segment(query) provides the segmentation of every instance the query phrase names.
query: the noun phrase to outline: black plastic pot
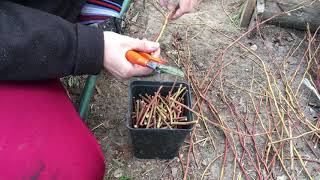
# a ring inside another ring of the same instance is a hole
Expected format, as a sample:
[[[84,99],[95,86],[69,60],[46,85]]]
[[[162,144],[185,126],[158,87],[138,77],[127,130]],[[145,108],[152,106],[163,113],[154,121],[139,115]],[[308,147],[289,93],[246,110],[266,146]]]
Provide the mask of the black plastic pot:
[[[147,129],[133,128],[133,124],[132,120],[131,115],[133,108],[133,102],[132,100],[134,96],[136,100],[139,99],[139,94],[143,95],[146,93],[150,95],[154,95],[154,94],[162,84],[163,87],[160,93],[164,96],[168,95],[169,92],[173,85],[173,82],[146,81],[132,81],[129,88],[129,102],[128,115],[127,126],[130,132],[134,152],[134,156],[141,159],[171,159],[177,156],[180,148],[186,137],[191,132],[192,126],[185,126],[184,129]],[[191,107],[191,101],[190,88],[188,84],[184,83],[177,82],[174,88],[173,92],[177,90],[181,83],[188,90],[184,98],[184,104],[189,107]],[[187,110],[183,112],[189,121],[193,121],[193,116],[191,112]]]

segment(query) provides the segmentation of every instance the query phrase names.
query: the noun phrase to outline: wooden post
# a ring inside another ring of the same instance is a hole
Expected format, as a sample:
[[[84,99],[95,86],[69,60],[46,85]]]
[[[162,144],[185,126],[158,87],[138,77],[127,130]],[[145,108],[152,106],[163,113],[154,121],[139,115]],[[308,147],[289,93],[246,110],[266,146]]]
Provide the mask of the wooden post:
[[[241,15],[240,22],[240,26],[245,28],[249,26],[254,10],[256,6],[256,0],[247,0],[244,5],[244,9]]]

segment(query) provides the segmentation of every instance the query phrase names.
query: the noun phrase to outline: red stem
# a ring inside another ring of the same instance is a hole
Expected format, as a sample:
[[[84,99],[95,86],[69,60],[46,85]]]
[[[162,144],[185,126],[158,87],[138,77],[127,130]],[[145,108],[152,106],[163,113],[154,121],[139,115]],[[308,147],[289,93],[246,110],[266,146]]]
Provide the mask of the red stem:
[[[246,148],[243,137],[239,134],[238,133],[239,140],[242,148],[244,152],[248,155],[250,162],[253,166],[259,178],[259,179],[263,179],[261,173],[254,162],[253,161],[252,155],[251,155],[250,151]],[[225,103],[228,107],[231,112],[237,120],[241,120],[244,124],[246,124],[244,120],[243,121],[243,117],[240,117],[240,115],[237,111],[233,103],[229,100],[229,102],[226,101],[228,101],[226,97],[223,98],[223,99]],[[236,122],[237,126],[237,131],[240,131],[239,124],[237,123]],[[242,162],[242,157],[241,160]],[[246,126],[248,125],[244,125]]]
[[[229,144],[228,138],[225,138],[225,144],[224,155],[221,167],[222,168],[224,169],[222,173],[224,173],[225,169],[224,167],[225,167],[227,159],[227,156]],[[222,174],[220,174],[220,177],[224,175]]]
[[[193,135],[194,137],[196,127],[194,127],[191,134],[190,139],[190,144],[187,157],[187,161],[185,170],[183,180],[187,180],[188,172],[190,161],[190,156],[193,146]]]

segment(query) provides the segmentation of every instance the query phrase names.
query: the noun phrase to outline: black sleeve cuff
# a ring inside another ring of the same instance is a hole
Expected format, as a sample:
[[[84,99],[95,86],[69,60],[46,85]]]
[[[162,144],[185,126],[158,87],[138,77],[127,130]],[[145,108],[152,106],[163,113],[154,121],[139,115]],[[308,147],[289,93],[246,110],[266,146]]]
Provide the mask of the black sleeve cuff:
[[[100,71],[103,65],[104,51],[104,40],[103,31],[97,28],[85,26],[80,24],[76,24],[77,31],[77,35],[78,39],[77,44],[76,65],[75,64],[74,74],[78,75],[85,74],[98,74]]]

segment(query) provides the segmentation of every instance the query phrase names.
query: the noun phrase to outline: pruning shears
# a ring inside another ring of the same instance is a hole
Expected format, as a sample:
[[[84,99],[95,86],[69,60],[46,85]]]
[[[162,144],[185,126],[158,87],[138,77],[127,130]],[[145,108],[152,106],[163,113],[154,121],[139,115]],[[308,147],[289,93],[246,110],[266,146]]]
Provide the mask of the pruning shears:
[[[184,77],[184,72],[179,69],[171,66],[163,65],[167,62],[162,59],[158,57],[155,57],[150,54],[142,52],[138,52],[133,50],[130,50],[126,52],[126,59],[133,64],[136,64],[141,66],[150,68],[154,70],[158,73],[165,73],[177,76]]]

